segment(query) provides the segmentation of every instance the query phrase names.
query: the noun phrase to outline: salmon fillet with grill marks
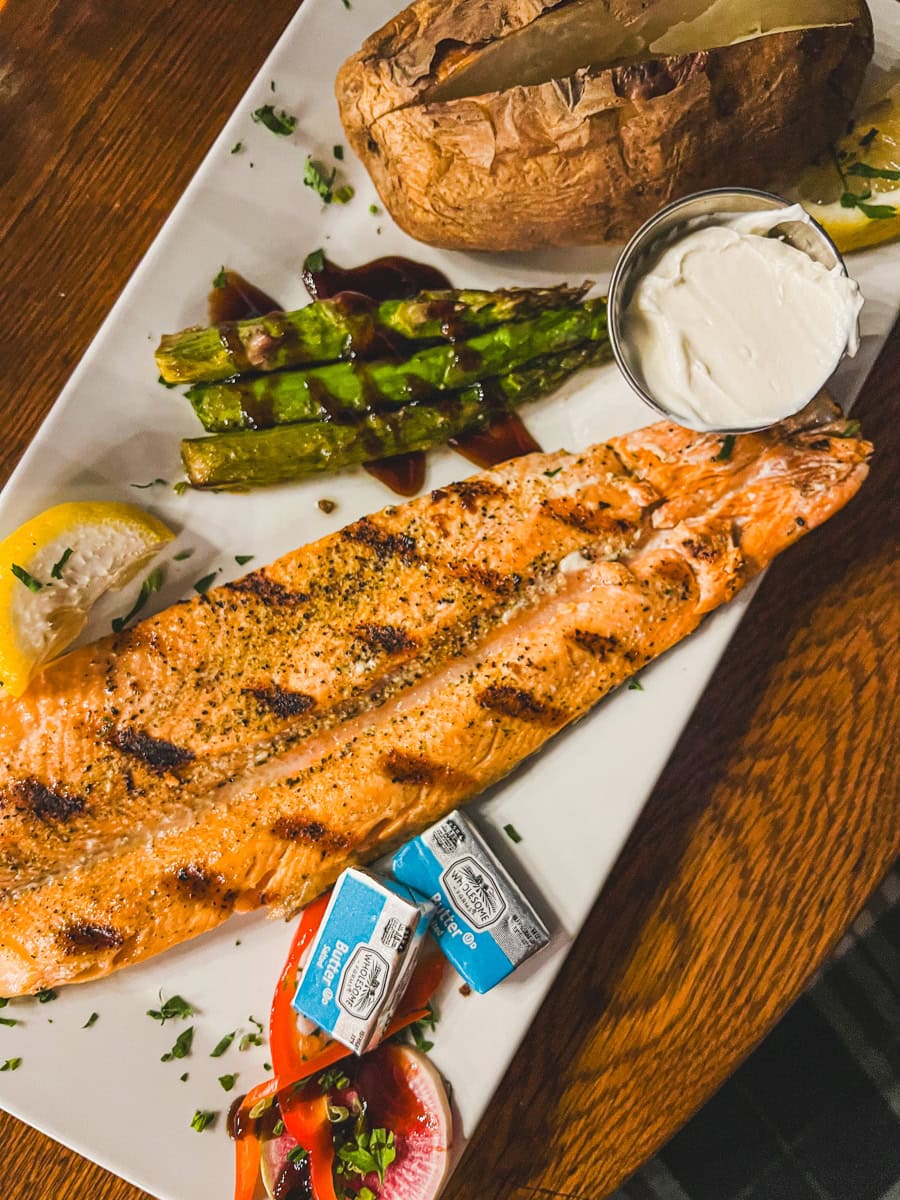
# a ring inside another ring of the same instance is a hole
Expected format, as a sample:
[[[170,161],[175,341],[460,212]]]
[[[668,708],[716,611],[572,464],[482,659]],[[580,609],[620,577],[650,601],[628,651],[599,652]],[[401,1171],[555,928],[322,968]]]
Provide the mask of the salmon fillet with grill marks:
[[[367,518],[233,582],[144,620],[129,631],[77,650],[47,667],[23,697],[0,703],[0,995],[15,995],[108,973],[213,928],[234,912],[267,905],[273,914],[289,915],[327,887],[345,866],[379,856],[497,781],[613,688],[689,633],[780,551],[839,509],[861,486],[870,447],[831,416],[811,429],[799,420],[763,434],[740,436],[724,459],[721,438],[662,423],[576,454],[531,455]]]

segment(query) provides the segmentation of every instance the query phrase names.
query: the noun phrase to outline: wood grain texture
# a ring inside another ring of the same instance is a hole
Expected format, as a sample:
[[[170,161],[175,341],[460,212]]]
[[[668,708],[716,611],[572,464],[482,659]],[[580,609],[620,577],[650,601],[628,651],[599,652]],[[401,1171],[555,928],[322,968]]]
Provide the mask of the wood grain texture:
[[[865,431],[878,446],[871,478],[850,508],[775,564],[696,711],[553,991],[447,1194],[448,1200],[600,1199],[661,1144],[724,1079],[792,1001],[900,851],[900,789],[897,777],[897,632],[896,526],[891,522],[892,464],[897,461],[900,340],[896,330],[860,406]],[[108,310],[296,6],[296,0],[269,0],[265,8],[235,1],[165,0],[153,7],[130,0],[0,0],[0,289],[4,302],[4,335],[0,342],[0,480],[6,478]],[[5,1200],[141,1200],[143,1194],[0,1113],[0,1190]]]

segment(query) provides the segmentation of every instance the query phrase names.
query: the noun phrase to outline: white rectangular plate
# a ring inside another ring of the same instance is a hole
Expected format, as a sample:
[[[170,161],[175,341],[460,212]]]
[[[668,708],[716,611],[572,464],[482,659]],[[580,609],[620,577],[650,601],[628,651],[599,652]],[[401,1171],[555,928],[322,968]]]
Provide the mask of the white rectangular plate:
[[[333,97],[333,78],[342,60],[400,6],[398,0],[367,0],[346,12],[336,0],[305,0],[115,307],[0,498],[0,538],[42,508],[66,499],[117,499],[143,502],[182,532],[166,557],[166,587],[156,599],[160,607],[191,593],[192,582],[216,569],[221,582],[242,573],[233,556],[252,553],[258,566],[391,501],[381,486],[359,471],[249,495],[175,494],[162,486],[135,493],[129,484],[178,477],[178,439],[198,434],[197,422],[180,394],[159,388],[152,353],[158,334],[204,320],[205,294],[221,263],[235,267],[291,308],[307,301],[298,273],[306,252],[321,246],[343,266],[393,252],[435,263],[457,284],[496,287],[594,279],[604,288],[616,253],[604,248],[496,256],[439,252],[413,242],[369,206],[377,199],[361,165],[348,155],[341,172],[357,191],[351,204],[323,209],[302,180],[305,153],[330,162],[332,145],[344,141]],[[250,1013],[264,1022],[292,929],[257,914],[106,980],[65,990],[56,1003],[16,1002],[4,1011],[23,1023],[0,1031],[0,1059],[21,1055],[22,1069],[0,1075],[0,1104],[12,1113],[164,1200],[230,1195],[233,1155],[222,1121],[200,1136],[188,1125],[196,1108],[226,1111],[230,1102],[216,1076],[238,1070],[238,1094],[264,1077],[265,1048],[211,1059],[208,1053],[224,1033],[247,1025]],[[747,592],[643,674],[644,691],[621,690],[475,806],[483,827],[535,891],[554,930],[551,947],[488,996],[461,997],[455,981],[445,988],[432,1058],[454,1086],[458,1155],[471,1134],[554,977],[750,598]],[[584,374],[552,399],[529,406],[525,419],[543,446],[575,450],[650,421],[612,365]],[[862,352],[842,372],[836,391],[845,400],[853,398],[898,312],[900,245],[856,255],[849,264],[866,294]],[[181,1025],[160,1026],[145,1015],[160,993],[184,995],[200,1009],[192,1058],[161,1064]],[[900,10],[893,0],[874,0],[879,66],[896,69],[900,44]],[[299,116],[296,134],[280,139],[250,120],[252,109],[269,101]],[[429,456],[428,488],[472,473],[462,459],[444,450]],[[135,586],[103,604],[86,635],[107,633],[110,614],[128,610]],[[509,821],[524,839],[513,847],[500,830]],[[188,562],[172,562],[173,554],[190,546],[196,551]],[[324,496],[338,502],[328,517],[316,507]],[[100,1018],[90,1030],[81,1028],[94,1010]],[[239,139],[247,149],[229,153]]]

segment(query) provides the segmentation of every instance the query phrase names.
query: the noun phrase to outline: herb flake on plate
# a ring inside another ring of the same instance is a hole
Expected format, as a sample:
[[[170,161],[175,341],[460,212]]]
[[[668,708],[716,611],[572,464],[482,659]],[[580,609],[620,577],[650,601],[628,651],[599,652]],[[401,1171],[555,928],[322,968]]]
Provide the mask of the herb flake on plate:
[[[190,1026],[179,1034],[171,1050],[161,1056],[160,1061],[165,1062],[182,1059],[189,1056],[191,1053],[194,1034],[194,1026]]]
[[[190,1125],[192,1129],[198,1132],[202,1132],[214,1124],[217,1118],[218,1113],[211,1111],[198,1109],[191,1120]]]
[[[218,1081],[225,1092],[230,1092],[234,1087],[239,1073],[230,1073],[219,1077]]]
[[[4,1062],[0,1067],[0,1072],[16,1071],[21,1065],[22,1061],[22,1057],[16,1057],[5,1060]]]
[[[223,265],[212,281],[212,287],[215,289],[224,289],[227,285],[228,281],[226,268]]]
[[[511,841],[517,844],[522,842],[522,836],[512,824],[507,824],[503,826],[504,831]]]
[[[266,104],[253,111],[251,115],[254,123],[261,124],[270,131],[279,136],[288,136],[296,130],[297,118],[283,110],[277,112],[272,104]]]
[[[222,1056],[228,1049],[234,1040],[237,1033],[233,1031],[222,1038],[211,1052],[210,1057],[217,1058]]]
[[[163,581],[163,573],[161,568],[157,567],[146,577],[141,586],[140,590],[131,610],[123,617],[113,619],[112,624],[113,632],[118,633],[142,610],[150,596],[161,588]]]
[[[95,1012],[92,1012],[85,1023],[82,1027],[84,1029],[88,1029],[92,1027],[98,1021],[99,1017],[99,1013]]]
[[[201,595],[205,595],[215,580],[219,570],[216,570],[195,582],[193,586],[195,591]]]
[[[196,1009],[180,995],[176,995],[161,1003],[160,1008],[155,1010],[147,1010],[147,1015],[163,1024],[169,1019],[186,1019],[196,1014]]]
[[[58,998],[58,993],[52,988],[42,989],[35,993],[35,999],[37,999],[39,1003],[43,1004],[54,1001]]]

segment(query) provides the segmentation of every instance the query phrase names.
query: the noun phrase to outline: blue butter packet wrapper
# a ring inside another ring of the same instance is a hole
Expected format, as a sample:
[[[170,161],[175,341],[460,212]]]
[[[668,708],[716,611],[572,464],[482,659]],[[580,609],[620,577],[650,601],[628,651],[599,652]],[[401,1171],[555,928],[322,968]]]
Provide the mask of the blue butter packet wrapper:
[[[525,896],[470,821],[457,810],[403,847],[394,856],[391,869],[393,877],[432,899],[436,906],[431,932],[447,957],[465,981],[480,994],[488,991],[549,941],[549,932]]]
[[[434,910],[434,904],[402,883],[352,867],[340,875],[303,968],[293,1007],[331,1036],[359,1054],[378,1045],[394,1013],[417,960]]]

